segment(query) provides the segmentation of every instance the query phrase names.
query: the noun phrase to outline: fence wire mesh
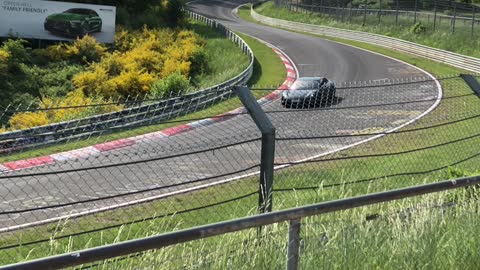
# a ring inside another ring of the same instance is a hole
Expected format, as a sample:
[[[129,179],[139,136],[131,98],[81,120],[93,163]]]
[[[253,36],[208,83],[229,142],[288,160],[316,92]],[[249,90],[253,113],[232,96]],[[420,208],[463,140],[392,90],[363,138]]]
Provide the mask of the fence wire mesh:
[[[5,264],[172,231],[258,213],[261,134],[245,109],[239,109],[222,116],[217,114],[231,109],[231,103],[241,105],[231,90],[230,99],[194,113],[149,125],[141,133],[131,129],[110,130],[115,137],[91,136],[96,145],[58,154],[58,148],[44,147],[17,149],[0,153],[4,172],[0,175],[0,259]],[[316,105],[284,107],[279,98],[261,107],[276,128],[275,169],[272,206],[274,210],[446,179],[477,171],[480,111],[478,98],[461,77],[453,76],[434,80],[430,78],[362,83],[338,84],[335,96]],[[286,253],[286,247],[283,239],[276,249]],[[252,88],[251,92],[276,90],[265,88]],[[77,138],[72,149],[86,140]],[[283,258],[269,265],[285,264]],[[43,157],[24,160],[35,155]],[[203,268],[189,265],[188,269]]]
[[[478,199],[466,197],[464,191],[458,190],[453,193],[461,197],[461,201],[448,200],[450,193],[444,192],[427,196],[337,212],[303,219],[299,236],[299,269],[341,268],[347,266],[354,268],[359,264],[367,266],[399,264],[411,266],[428,263],[438,266],[453,266],[461,264],[467,269],[479,262],[473,254],[478,247],[478,241],[471,240],[471,235],[477,233]],[[157,269],[277,269],[286,268],[287,251],[290,240],[287,236],[289,232],[288,223],[279,223],[274,225],[264,226],[261,233],[253,229],[168,247],[163,249],[135,254],[84,266],[79,269],[134,269],[140,267],[151,267]],[[364,256],[375,252],[376,256]],[[185,253],[189,256],[177,256]]]
[[[336,20],[340,22],[355,24],[366,26],[366,25],[391,24],[400,27],[410,27],[417,24],[417,26],[411,30],[420,33],[427,30],[432,31],[442,31],[473,36],[477,36],[480,32],[480,7],[474,4],[456,2],[454,1],[432,0],[426,0],[408,1],[404,0],[386,1],[360,1],[330,0],[275,0],[275,5],[286,7],[291,11],[318,14],[327,18]]]

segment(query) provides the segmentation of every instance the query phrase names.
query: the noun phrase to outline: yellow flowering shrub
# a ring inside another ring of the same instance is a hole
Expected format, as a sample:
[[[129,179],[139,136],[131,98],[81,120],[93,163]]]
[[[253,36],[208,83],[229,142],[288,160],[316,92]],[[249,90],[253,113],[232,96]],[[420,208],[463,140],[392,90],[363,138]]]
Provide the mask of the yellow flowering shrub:
[[[161,53],[157,51],[146,48],[146,46],[140,46],[125,53],[122,58],[124,62],[124,66],[126,70],[140,70],[144,69],[150,72],[158,73],[162,70],[163,66],[163,57]]]
[[[188,76],[190,71],[191,64],[192,63],[188,61],[184,61],[173,58],[170,58],[165,61],[163,70],[161,71],[160,76],[162,78],[167,77],[172,74],[178,72],[182,74],[183,75]]]
[[[111,104],[100,106],[87,106],[94,104],[103,104],[112,103],[112,99],[104,101],[102,98],[92,98],[88,97],[79,89],[69,93],[64,97],[43,97],[40,106],[41,109],[58,108],[63,108],[32,112],[18,113],[9,119],[9,125],[11,130],[25,129],[54,123],[87,117],[93,115],[121,110],[124,106]]]
[[[104,45],[97,42],[96,39],[88,35],[79,38],[70,44],[64,43],[49,46],[44,51],[40,50],[39,52],[50,60],[55,61],[69,60],[74,61],[81,63],[87,63],[100,60],[105,53],[107,49]]]
[[[131,96],[138,96],[142,97],[149,93],[151,86],[155,79],[155,76],[150,73],[146,72],[142,70],[129,70],[121,73],[120,75],[113,78],[108,82],[114,86],[117,93],[124,97]]]
[[[101,113],[117,111],[123,108],[122,106],[118,105],[90,106],[92,104],[100,104],[111,103],[112,100],[105,101],[100,98],[87,97],[83,91],[79,90],[75,90],[75,91],[68,93],[66,97],[58,98],[43,97],[40,107],[45,109],[48,108],[65,108],[65,109],[48,110],[47,117],[50,123],[54,123],[64,121],[85,117],[92,115]]]
[[[99,64],[95,64],[89,68],[89,70],[82,72],[78,74],[73,77],[73,83],[76,88],[81,91],[88,94],[93,96],[97,95],[101,95],[107,97],[115,96],[116,92],[112,85],[108,83],[109,79],[108,70],[107,70]]]
[[[152,83],[159,79],[165,78],[177,72],[188,78],[192,70],[192,59],[205,43],[194,31],[184,30],[158,29],[149,29],[145,27],[140,31],[132,33],[125,30],[120,30],[116,37],[116,51],[105,53],[99,62],[91,64],[87,70],[74,76],[73,81],[76,88],[81,90],[88,95],[99,95],[109,98],[132,96],[143,96],[150,93]]]
[[[5,50],[0,48],[0,73],[3,73],[7,71],[8,69],[9,64],[8,63],[10,55],[8,51]]]
[[[27,112],[15,114],[15,115],[11,117],[9,121],[10,129],[14,130],[25,129],[34,127],[48,124],[49,122],[48,118],[47,117],[47,113],[43,111],[38,111],[40,112]]]
[[[80,63],[85,66],[85,70],[74,75],[72,81],[75,90],[62,97],[43,96],[39,105],[43,109],[74,106],[75,108],[49,110],[34,112],[17,113],[8,121],[7,130],[13,130],[22,129],[85,117],[96,114],[120,110],[122,106],[85,106],[83,105],[109,103],[114,99],[139,96],[141,97],[150,96],[160,97],[170,93],[180,94],[187,90],[192,73],[200,70],[197,63],[205,63],[202,53],[205,41],[191,30],[153,29],[144,28],[139,31],[131,32],[120,29],[116,35],[114,48],[108,51],[106,46],[98,43],[94,38],[88,35],[78,39],[72,43],[62,43],[50,46],[45,49],[35,50],[38,55],[54,62],[65,61]],[[8,67],[11,56],[8,51],[0,48],[0,72],[5,71]],[[0,132],[4,132],[5,128],[1,127]]]

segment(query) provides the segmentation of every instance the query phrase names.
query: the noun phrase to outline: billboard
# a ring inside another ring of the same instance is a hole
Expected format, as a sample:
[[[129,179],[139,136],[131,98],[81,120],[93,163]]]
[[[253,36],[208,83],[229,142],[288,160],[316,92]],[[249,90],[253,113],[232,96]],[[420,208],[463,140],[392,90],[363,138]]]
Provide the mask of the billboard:
[[[114,43],[116,7],[112,6],[95,5],[48,1],[34,0],[0,0],[0,36],[7,37],[15,36],[13,37],[49,40],[72,40],[87,34],[93,36],[98,42],[105,43]]]

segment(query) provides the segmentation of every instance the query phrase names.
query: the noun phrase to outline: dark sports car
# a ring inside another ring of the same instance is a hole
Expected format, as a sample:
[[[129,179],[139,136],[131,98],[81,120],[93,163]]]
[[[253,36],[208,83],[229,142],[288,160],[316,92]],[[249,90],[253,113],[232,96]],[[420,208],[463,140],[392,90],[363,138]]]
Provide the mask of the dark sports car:
[[[289,107],[302,108],[321,105],[323,102],[331,100],[335,97],[336,91],[336,87],[334,82],[323,77],[300,77],[294,83],[289,90],[286,90],[282,93],[281,102],[285,107]]]
[[[69,9],[61,13],[53,14],[48,16],[44,22],[44,26],[45,30],[49,31],[56,34],[60,34],[74,37],[83,36],[88,33],[101,32],[102,26],[102,20],[95,10],[79,8],[75,8],[73,9]]]

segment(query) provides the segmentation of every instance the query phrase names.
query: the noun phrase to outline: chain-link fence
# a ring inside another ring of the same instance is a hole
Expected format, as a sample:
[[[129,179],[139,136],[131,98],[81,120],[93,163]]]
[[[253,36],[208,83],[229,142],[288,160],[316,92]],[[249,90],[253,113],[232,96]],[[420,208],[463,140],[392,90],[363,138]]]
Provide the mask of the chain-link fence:
[[[412,27],[417,26],[411,31],[423,32],[427,30],[440,31],[469,34],[473,37],[478,35],[480,27],[480,7],[473,4],[461,3],[453,1],[433,0],[424,0],[406,1],[402,0],[356,1],[334,0],[278,0],[274,1],[277,6],[286,6],[290,11],[320,14],[329,18],[348,23],[363,25],[389,24],[404,27]]]
[[[81,249],[256,214],[261,208],[275,210],[457,177],[477,172],[480,111],[478,97],[460,76],[452,76],[439,79],[421,78],[406,80],[337,84],[335,95],[313,103],[285,107],[279,98],[261,107],[275,129],[274,153],[265,148],[265,138],[259,130],[257,112],[250,108],[233,110],[242,104],[231,90],[229,99],[210,107],[166,121],[120,131],[112,130],[107,134],[78,139],[70,143],[1,153],[0,196],[0,257],[3,264]],[[268,180],[268,170],[260,172],[265,165],[265,154],[274,154],[274,171],[271,188],[258,179]],[[261,96],[275,90],[271,88],[253,88],[254,96]],[[271,201],[264,199],[265,194],[271,194]],[[269,202],[268,208],[258,202]]]

